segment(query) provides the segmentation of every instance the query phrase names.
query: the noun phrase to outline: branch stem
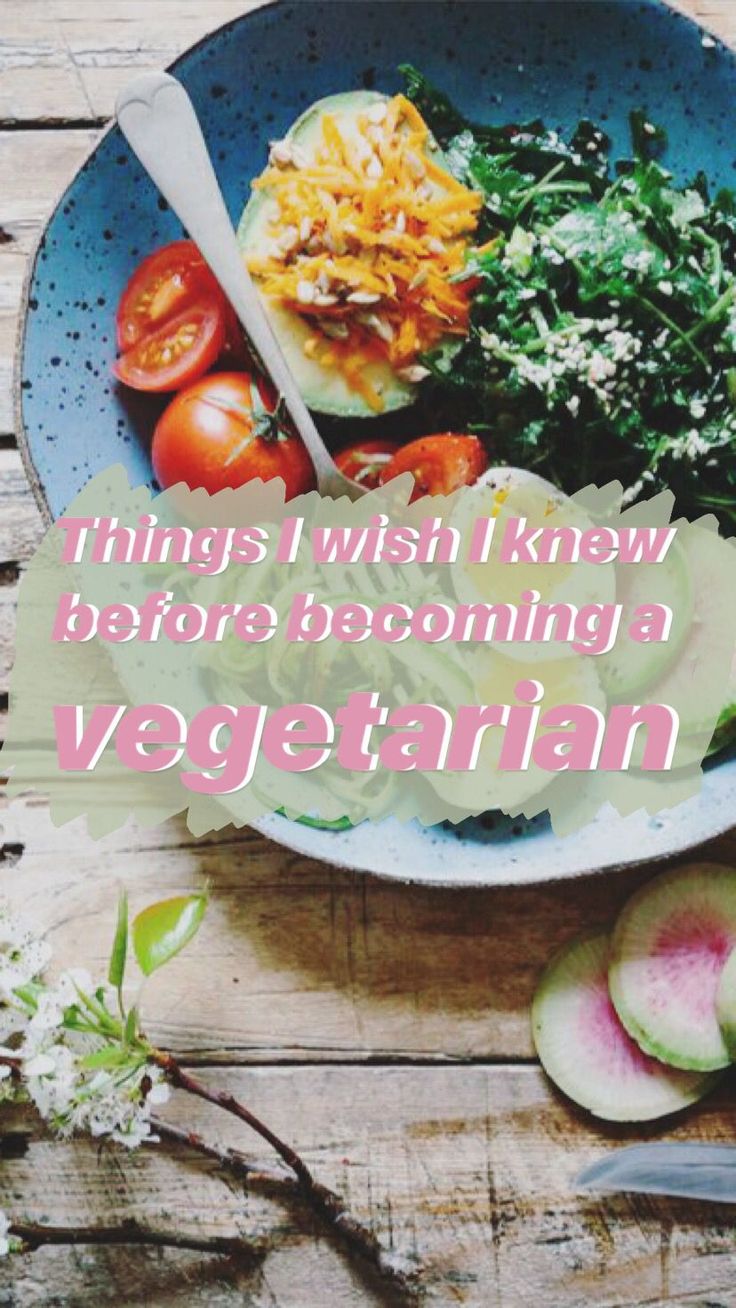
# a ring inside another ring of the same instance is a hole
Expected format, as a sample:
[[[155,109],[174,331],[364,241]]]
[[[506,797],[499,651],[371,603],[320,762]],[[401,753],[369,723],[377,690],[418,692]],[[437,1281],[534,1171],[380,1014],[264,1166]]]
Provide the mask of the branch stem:
[[[156,1135],[162,1140],[179,1145],[213,1161],[249,1185],[278,1187],[292,1195],[299,1195],[299,1186],[293,1175],[287,1172],[263,1167],[252,1163],[238,1150],[231,1147],[217,1145],[204,1139],[200,1134],[185,1128],[177,1127],[157,1117],[151,1117],[151,1124]]]
[[[106,1246],[139,1245],[180,1249],[238,1258],[254,1265],[261,1262],[266,1252],[240,1237],[230,1236],[196,1236],[176,1231],[159,1230],[148,1228],[131,1219],[114,1226],[59,1226],[27,1221],[11,1221],[8,1233],[22,1242],[26,1251],[33,1251],[45,1245],[61,1245],[70,1246],[89,1245]]]
[[[384,1249],[372,1230],[349,1212],[343,1199],[339,1194],[316,1180],[308,1166],[295,1150],[278,1136],[249,1109],[228,1092],[212,1089],[187,1072],[170,1053],[157,1050],[152,1052],[152,1059],[163,1071],[172,1085],[222,1109],[250,1127],[273,1148],[295,1177],[295,1189],[313,1211],[349,1248],[382,1276],[409,1301],[415,1302],[419,1296],[416,1267],[407,1265]],[[239,1174],[241,1178],[253,1180],[258,1174],[263,1179],[287,1185],[290,1179],[249,1166],[235,1150],[220,1151],[207,1144],[196,1134],[169,1128],[157,1122],[157,1129],[202,1154],[215,1159],[224,1167]]]

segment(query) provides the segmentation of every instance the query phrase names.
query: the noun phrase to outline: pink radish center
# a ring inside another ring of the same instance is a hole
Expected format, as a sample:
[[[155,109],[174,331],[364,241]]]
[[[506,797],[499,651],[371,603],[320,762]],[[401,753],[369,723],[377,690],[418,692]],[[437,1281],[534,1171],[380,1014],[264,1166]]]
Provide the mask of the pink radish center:
[[[684,910],[679,913],[671,915],[659,931],[651,949],[651,958],[645,970],[652,1007],[658,1010],[670,1007],[674,1002],[681,1004],[693,1021],[714,1021],[716,994],[720,974],[734,946],[734,937],[725,926],[721,917]]]
[[[592,983],[581,997],[577,1018],[579,1047],[584,1056],[599,1069],[602,1074],[617,1077],[630,1077],[661,1074],[664,1070],[662,1064],[644,1053],[624,1029],[617,1015],[609,995],[607,975],[604,971]]]

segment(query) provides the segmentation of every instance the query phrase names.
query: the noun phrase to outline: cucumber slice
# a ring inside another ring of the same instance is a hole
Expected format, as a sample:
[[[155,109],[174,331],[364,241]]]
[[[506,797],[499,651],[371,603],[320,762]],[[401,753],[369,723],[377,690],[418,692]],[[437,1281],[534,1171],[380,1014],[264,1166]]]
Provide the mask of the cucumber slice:
[[[616,599],[623,607],[620,629],[622,635],[610,653],[599,657],[596,662],[603,686],[612,700],[624,700],[641,692],[664,675],[681,649],[689,631],[693,610],[693,586],[685,552],[675,540],[661,564],[619,565],[616,570]],[[668,640],[663,643],[642,644],[625,638],[637,606],[654,603],[666,604],[673,610],[672,626]]]
[[[300,316],[285,308],[273,299],[261,294],[261,298],[279,342],[307,405],[316,411],[344,418],[376,417],[375,413],[359,393],[351,389],[337,369],[329,369],[304,354],[304,343],[315,332]],[[357,133],[357,119],[371,105],[387,99],[381,93],[368,91],[356,91],[330,96],[315,102],[294,124],[285,138],[299,148],[307,159],[313,156],[321,137],[321,116],[328,112],[338,119],[341,131],[349,136],[353,127]],[[269,247],[271,240],[269,229],[272,201],[267,192],[254,191],[241,216],[237,236],[243,254],[255,254]],[[364,376],[381,394],[384,414],[410,405],[416,397],[416,388],[400,380],[387,363],[375,361],[364,368]]]
[[[736,1061],[736,949],[730,955],[724,967],[720,977],[716,998],[716,1013],[722,1035],[732,1061]]]
[[[718,865],[702,864],[667,872],[644,886],[630,900],[619,917],[613,935],[609,981],[611,997],[623,1026],[645,1051],[678,1068],[708,1070],[724,1067],[731,1060],[716,1015],[716,997],[720,974],[736,943],[736,872]]]
[[[692,606],[689,623],[676,657],[666,672],[647,689],[647,702],[672,705],[679,714],[679,739],[712,731],[721,711],[726,669],[733,652],[732,628],[723,618],[722,587],[709,587],[706,578],[722,568],[722,542],[715,533],[697,529],[683,538],[689,574],[697,581],[691,587]],[[686,760],[675,754],[675,766]],[[723,678],[717,675],[717,669],[723,669]]]
[[[604,934],[589,934],[567,945],[549,964],[539,984],[532,1006],[532,1033],[537,1052],[547,1074],[567,1096],[596,1116],[611,1121],[645,1121],[674,1112],[701,1098],[717,1080],[715,1076],[676,1070],[645,1054],[623,1029],[611,1002],[608,989],[609,938]]]

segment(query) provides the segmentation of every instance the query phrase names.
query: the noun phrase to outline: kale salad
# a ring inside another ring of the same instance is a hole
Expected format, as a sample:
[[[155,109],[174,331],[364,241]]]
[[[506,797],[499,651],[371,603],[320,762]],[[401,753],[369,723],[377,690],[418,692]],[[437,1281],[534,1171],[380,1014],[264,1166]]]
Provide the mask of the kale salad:
[[[472,124],[417,70],[405,65],[406,93],[427,122],[454,177],[484,196],[475,247],[458,279],[472,279],[470,330],[462,344],[429,352],[422,360],[432,373],[433,403],[452,415],[453,425],[480,434],[493,449],[494,462],[535,469],[571,493],[590,481],[622,480],[628,502],[669,487],[675,493],[677,512],[692,518],[713,511],[727,535],[736,530],[736,196],[729,190],[712,191],[703,172],[679,186],[664,163],[666,133],[639,110],[631,113],[632,156],[612,164],[607,134],[585,119],[567,140],[537,121],[497,127]]]

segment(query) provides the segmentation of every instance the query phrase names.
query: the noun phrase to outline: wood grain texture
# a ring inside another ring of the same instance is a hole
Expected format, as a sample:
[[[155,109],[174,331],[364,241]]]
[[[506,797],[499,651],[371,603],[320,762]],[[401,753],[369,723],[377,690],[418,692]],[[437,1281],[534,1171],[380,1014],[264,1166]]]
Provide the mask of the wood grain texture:
[[[573,1180],[578,1169],[618,1142],[653,1137],[732,1139],[732,1086],[680,1120],[655,1129],[609,1129],[578,1113],[552,1091],[532,1059],[527,1010],[538,973],[554,947],[583,927],[607,923],[647,870],[534,888],[445,892],[348,874],[296,856],[247,831],[194,842],[177,821],[148,832],[132,828],[92,843],[79,823],[56,832],[42,800],[30,798],[0,810],[0,890],[52,939],[57,965],[103,966],[120,881],[129,887],[133,907],[211,881],[212,906],[199,939],[148,987],[144,1008],[152,1036],[199,1066],[201,1076],[242,1096],[303,1153],[321,1179],[342,1190],[388,1246],[417,1257],[426,1269],[427,1302],[488,1308],[622,1308],[637,1305],[733,1306],[733,1210],[665,1201],[575,1196]],[[29,1114],[3,1118],[0,1137],[0,1206],[18,1216],[69,1223],[138,1217],[154,1225],[263,1239],[269,1254],[258,1274],[201,1255],[139,1249],[48,1249],[0,1266],[0,1304],[15,1308],[47,1303],[79,1308],[118,1305],[296,1308],[350,1308],[387,1302],[384,1293],[352,1270],[301,1211],[223,1180],[210,1164],[152,1151],[133,1156],[85,1142],[58,1143],[42,1137]],[[9,377],[27,255],[63,187],[90,150],[122,84],[142,69],[162,66],[203,33],[250,7],[246,0],[0,0],[0,212],[0,729],[12,649],[12,616],[19,575],[41,533],[41,522],[13,443]],[[166,1109],[171,1118],[268,1161],[262,1144],[207,1106],[177,1098]],[[712,31],[736,43],[736,0],[677,0]],[[736,864],[736,832],[704,850],[709,857]]]
[[[117,94],[124,84],[140,72],[163,67],[208,32],[255,6],[255,0],[121,0],[4,0],[0,9],[0,125],[15,125],[23,123],[48,125],[69,122],[98,124],[111,116]]]
[[[733,1304],[733,1235],[729,1209],[666,1201],[574,1195],[574,1176],[582,1166],[628,1135],[582,1119],[550,1093],[536,1067],[208,1069],[202,1077],[242,1098],[296,1143],[318,1175],[348,1196],[356,1213],[376,1229],[385,1243],[422,1264],[428,1304],[504,1308],[545,1305],[572,1308],[692,1302],[722,1308]],[[91,1143],[53,1144],[37,1137],[31,1118],[17,1116],[9,1139],[4,1202],[12,1200],[14,1211],[62,1222],[97,1220],[103,1204],[109,1219],[123,1219],[132,1213],[148,1223],[204,1233],[230,1233],[265,1241],[271,1252],[259,1274],[245,1278],[208,1259],[118,1251],[47,1251],[26,1260],[21,1271],[0,1267],[0,1296],[13,1276],[10,1305],[30,1304],[44,1280],[61,1304],[245,1304],[314,1308],[328,1296],[331,1305],[371,1305],[387,1301],[347,1267],[296,1208],[287,1209],[252,1189],[246,1196],[219,1178],[210,1166],[146,1152],[129,1158],[110,1148],[100,1153]],[[168,1117],[236,1147],[250,1149],[247,1135],[211,1110],[176,1098],[167,1108]],[[672,1138],[721,1139],[729,1135],[730,1095],[726,1090],[668,1133]],[[268,1161],[257,1146],[254,1159]]]
[[[193,1059],[230,1061],[448,1059],[506,1060],[532,1057],[528,1011],[538,974],[554,948],[585,927],[609,923],[628,894],[648,875],[641,870],[531,888],[499,888],[445,893],[347,872],[295,855],[249,830],[194,841],[178,819],[149,831],[128,827],[100,841],[90,840],[81,821],[53,829],[43,801],[14,801],[0,816],[0,845],[11,864],[4,879],[6,896],[35,923],[42,923],[60,961],[76,960],[83,941],[85,966],[104,972],[120,882],[128,888],[133,912],[154,898],[185,893],[209,881],[212,899],[205,924],[194,945],[164,970],[147,991],[152,1037]],[[714,842],[707,855],[736,863],[736,835]]]

